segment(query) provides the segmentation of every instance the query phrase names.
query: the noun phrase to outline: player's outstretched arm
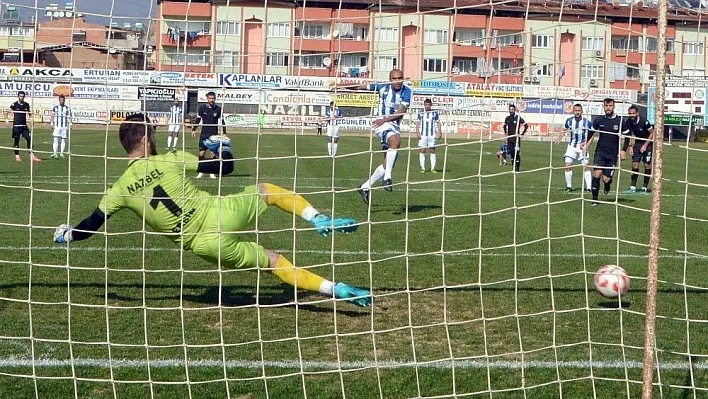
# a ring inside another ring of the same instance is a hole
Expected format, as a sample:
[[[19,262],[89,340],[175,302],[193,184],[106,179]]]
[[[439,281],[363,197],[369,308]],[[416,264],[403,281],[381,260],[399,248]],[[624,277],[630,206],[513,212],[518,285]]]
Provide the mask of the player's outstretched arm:
[[[92,214],[79,223],[75,228],[68,224],[62,224],[55,230],[54,237],[54,241],[62,244],[71,241],[79,241],[87,239],[100,229],[103,224],[110,216],[106,216],[101,209],[96,208]]]

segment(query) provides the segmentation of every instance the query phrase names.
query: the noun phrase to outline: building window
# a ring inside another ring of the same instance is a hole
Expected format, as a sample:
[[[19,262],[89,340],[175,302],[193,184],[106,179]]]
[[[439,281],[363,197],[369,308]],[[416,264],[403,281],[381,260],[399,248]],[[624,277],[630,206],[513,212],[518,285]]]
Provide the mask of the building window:
[[[1,26],[0,29],[0,36],[10,36],[11,32],[10,28],[6,26]]]
[[[581,71],[581,77],[584,78],[596,79],[600,79],[604,78],[604,71],[602,65],[583,65]]]
[[[217,24],[216,35],[230,35],[237,36],[240,34],[239,29],[239,22],[218,21]]]
[[[285,38],[290,37],[290,24],[286,22],[279,22],[275,23],[267,23],[267,37],[274,37]]]
[[[166,23],[167,30],[171,30],[178,29],[182,33],[191,32],[195,32],[199,34],[211,34],[211,25],[212,25],[210,21],[191,21],[187,22],[183,21],[170,21]]]
[[[535,76],[552,77],[554,76],[554,65],[552,64],[542,64],[544,65],[535,64],[533,68],[533,72],[531,73]]]
[[[448,42],[448,30],[429,30],[425,29],[425,44],[444,44]]]
[[[523,69],[523,60],[517,59],[503,59],[499,60],[494,58],[492,61],[492,67],[497,70],[502,74],[516,74],[520,73]]]
[[[460,43],[463,45],[479,46],[483,46],[485,38],[485,31],[482,29],[478,29],[476,30],[456,30],[454,33],[453,41]]]
[[[375,40],[381,42],[398,42],[399,40],[398,32],[398,28],[375,28],[375,36],[376,36]]]
[[[471,58],[469,59],[454,59],[453,64],[452,73],[473,73],[477,72],[478,61],[477,58]]]
[[[705,68],[683,68],[682,75],[684,76],[699,77],[703,77],[707,76],[705,72]]]
[[[532,35],[532,47],[537,48],[550,48],[554,47],[554,35]]]
[[[704,44],[701,42],[685,42],[683,46],[684,48],[684,54],[687,55],[703,55],[704,53]]]
[[[656,38],[647,37],[649,38],[645,38],[645,51],[650,52],[656,52],[658,48],[658,42]]]
[[[266,65],[269,66],[281,67],[285,67],[289,65],[289,53],[273,53],[267,53],[266,58]]]
[[[638,37],[626,38],[628,37],[612,37],[612,49],[620,50],[635,51],[639,51],[640,47],[640,41]]]
[[[191,65],[202,66],[209,65],[211,56],[209,50],[199,53],[165,53],[171,65]]]
[[[295,37],[301,37],[307,39],[326,39],[329,35],[329,26],[315,25],[305,24],[304,26],[300,23],[296,23],[295,30]]]
[[[334,39],[349,40],[355,40],[359,41],[364,40],[368,40],[368,27],[364,25],[356,25],[352,23],[336,23],[335,28],[339,35]]]
[[[375,58],[375,64],[374,68],[379,71],[390,71],[397,67],[397,57],[391,56],[380,56]]]
[[[20,27],[13,27],[11,30],[11,35],[14,36],[21,36],[30,37],[34,36],[34,29],[30,28]]]
[[[339,59],[338,66],[346,68],[351,68],[366,67],[368,64],[368,57],[363,54],[342,54]]]
[[[307,68],[323,68],[323,61],[325,56],[321,54],[299,54],[294,56],[294,64],[297,66]]]
[[[517,32],[510,32],[500,31],[495,38],[496,42],[499,46],[523,45],[522,34]]]
[[[426,72],[447,72],[447,60],[443,59],[424,59],[423,64],[423,70]]]
[[[640,71],[639,64],[628,64],[626,67],[626,75],[628,79],[640,79]]]
[[[215,57],[215,65],[222,67],[239,67],[239,53],[235,51],[217,51]]]
[[[603,37],[584,37],[582,40],[582,51],[605,51],[604,39]]]

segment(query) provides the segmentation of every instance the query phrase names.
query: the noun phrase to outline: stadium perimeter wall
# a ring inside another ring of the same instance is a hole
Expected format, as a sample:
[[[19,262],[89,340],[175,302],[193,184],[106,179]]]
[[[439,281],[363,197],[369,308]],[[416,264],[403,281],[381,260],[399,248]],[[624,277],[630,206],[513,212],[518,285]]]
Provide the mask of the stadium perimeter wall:
[[[378,101],[375,93],[349,91],[348,87],[372,83],[367,79],[306,77],[267,75],[110,70],[91,70],[29,67],[19,68],[0,67],[0,96],[6,103],[6,120],[9,116],[9,106],[16,98],[18,90],[26,91],[37,123],[49,123],[58,94],[64,94],[75,115],[74,123],[104,125],[122,121],[128,113],[139,111],[147,112],[160,124],[166,124],[169,108],[175,98],[184,103],[188,122],[195,116],[198,104],[206,101],[206,92],[217,92],[217,103],[221,105],[228,125],[238,128],[256,127],[259,111],[264,113],[264,128],[271,129],[310,130],[320,123],[331,100],[335,101],[342,111],[341,130],[364,133],[369,130]],[[602,114],[602,98],[613,97],[618,101],[618,113],[626,115],[626,110],[637,98],[637,91],[616,89],[557,87],[531,85],[487,84],[435,81],[412,81],[407,83],[413,90],[411,113],[403,120],[404,131],[415,131],[415,115],[423,109],[423,101],[429,97],[433,102],[433,108],[440,111],[443,130],[449,137],[495,136],[503,133],[502,122],[508,114],[508,104],[515,104],[520,114],[529,124],[527,135],[543,137],[559,129],[572,112],[573,103],[584,104],[586,115]]]

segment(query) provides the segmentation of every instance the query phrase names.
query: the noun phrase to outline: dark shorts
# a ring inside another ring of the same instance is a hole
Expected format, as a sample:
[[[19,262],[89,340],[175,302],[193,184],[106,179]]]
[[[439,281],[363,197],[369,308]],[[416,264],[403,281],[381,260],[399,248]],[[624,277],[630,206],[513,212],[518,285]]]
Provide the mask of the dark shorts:
[[[646,152],[642,153],[640,152],[642,144],[637,145],[635,144],[633,148],[632,158],[632,162],[636,163],[641,162],[648,164],[650,164],[652,160],[653,154],[653,144],[648,144]]]
[[[27,126],[13,126],[12,131],[12,138],[15,139],[20,138],[18,137],[23,137],[27,140],[31,139],[31,135],[29,130]]]
[[[596,169],[603,169],[603,174],[609,177],[612,177],[615,168],[617,164],[618,156],[617,154],[611,154],[606,152],[600,151],[596,151],[594,157],[594,165]]]
[[[520,141],[519,143],[519,147],[517,151],[517,141],[515,140],[510,139],[508,140],[507,141],[506,150],[507,155],[511,157],[514,157],[515,152],[519,154],[520,154]]]

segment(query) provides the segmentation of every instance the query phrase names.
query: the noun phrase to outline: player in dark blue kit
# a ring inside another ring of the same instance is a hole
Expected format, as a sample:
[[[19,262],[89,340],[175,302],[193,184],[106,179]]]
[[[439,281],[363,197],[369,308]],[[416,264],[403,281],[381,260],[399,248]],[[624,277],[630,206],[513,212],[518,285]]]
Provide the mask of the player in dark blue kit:
[[[502,143],[499,150],[496,154],[499,161],[499,166],[506,165],[507,163],[507,155],[511,155],[509,153],[508,147],[506,143]]]
[[[205,142],[210,136],[218,134],[218,128],[221,124],[223,131],[223,135],[226,136],[226,125],[222,115],[222,111],[220,107],[215,104],[216,96],[214,92],[210,92],[206,94],[207,100],[207,104],[200,106],[198,110],[198,115],[195,124],[192,128],[192,136],[195,137],[197,126],[200,122],[203,124],[199,141],[199,159],[201,160],[205,159],[205,154],[208,148]],[[195,178],[201,178],[203,174],[200,171]],[[216,174],[209,174],[212,179],[216,178]]]
[[[42,161],[32,153],[31,134],[27,124],[27,118],[29,114],[32,121],[30,106],[24,99],[26,94],[24,91],[18,91],[18,101],[14,102],[9,108],[12,110],[13,116],[12,137],[14,141],[13,146],[15,149],[15,161],[20,162],[21,158],[18,152],[20,137],[24,137],[27,143],[27,147],[30,151],[30,156],[33,162],[37,162]],[[6,125],[10,123],[6,120]]]
[[[629,193],[635,193],[639,170],[639,163],[643,160],[644,166],[644,177],[643,186],[641,192],[645,194],[648,193],[648,187],[651,177],[652,163],[652,152],[653,148],[652,144],[654,128],[649,121],[639,116],[637,107],[633,105],[628,109],[629,117],[625,122],[622,130],[625,137],[623,148],[623,153],[628,150],[632,158],[632,166],[631,185],[629,189],[624,192]],[[633,146],[629,147],[631,136],[635,137]]]
[[[586,148],[589,148],[596,133],[600,136],[599,137],[594,156],[594,167],[591,187],[593,202],[593,206],[598,204],[600,178],[604,181],[604,194],[610,193],[613,174],[618,160],[619,146],[621,137],[622,117],[614,113],[615,103],[613,98],[607,98],[603,101],[605,114],[594,119],[592,123],[592,129],[588,132]],[[623,150],[619,155],[623,158],[626,156]]]

